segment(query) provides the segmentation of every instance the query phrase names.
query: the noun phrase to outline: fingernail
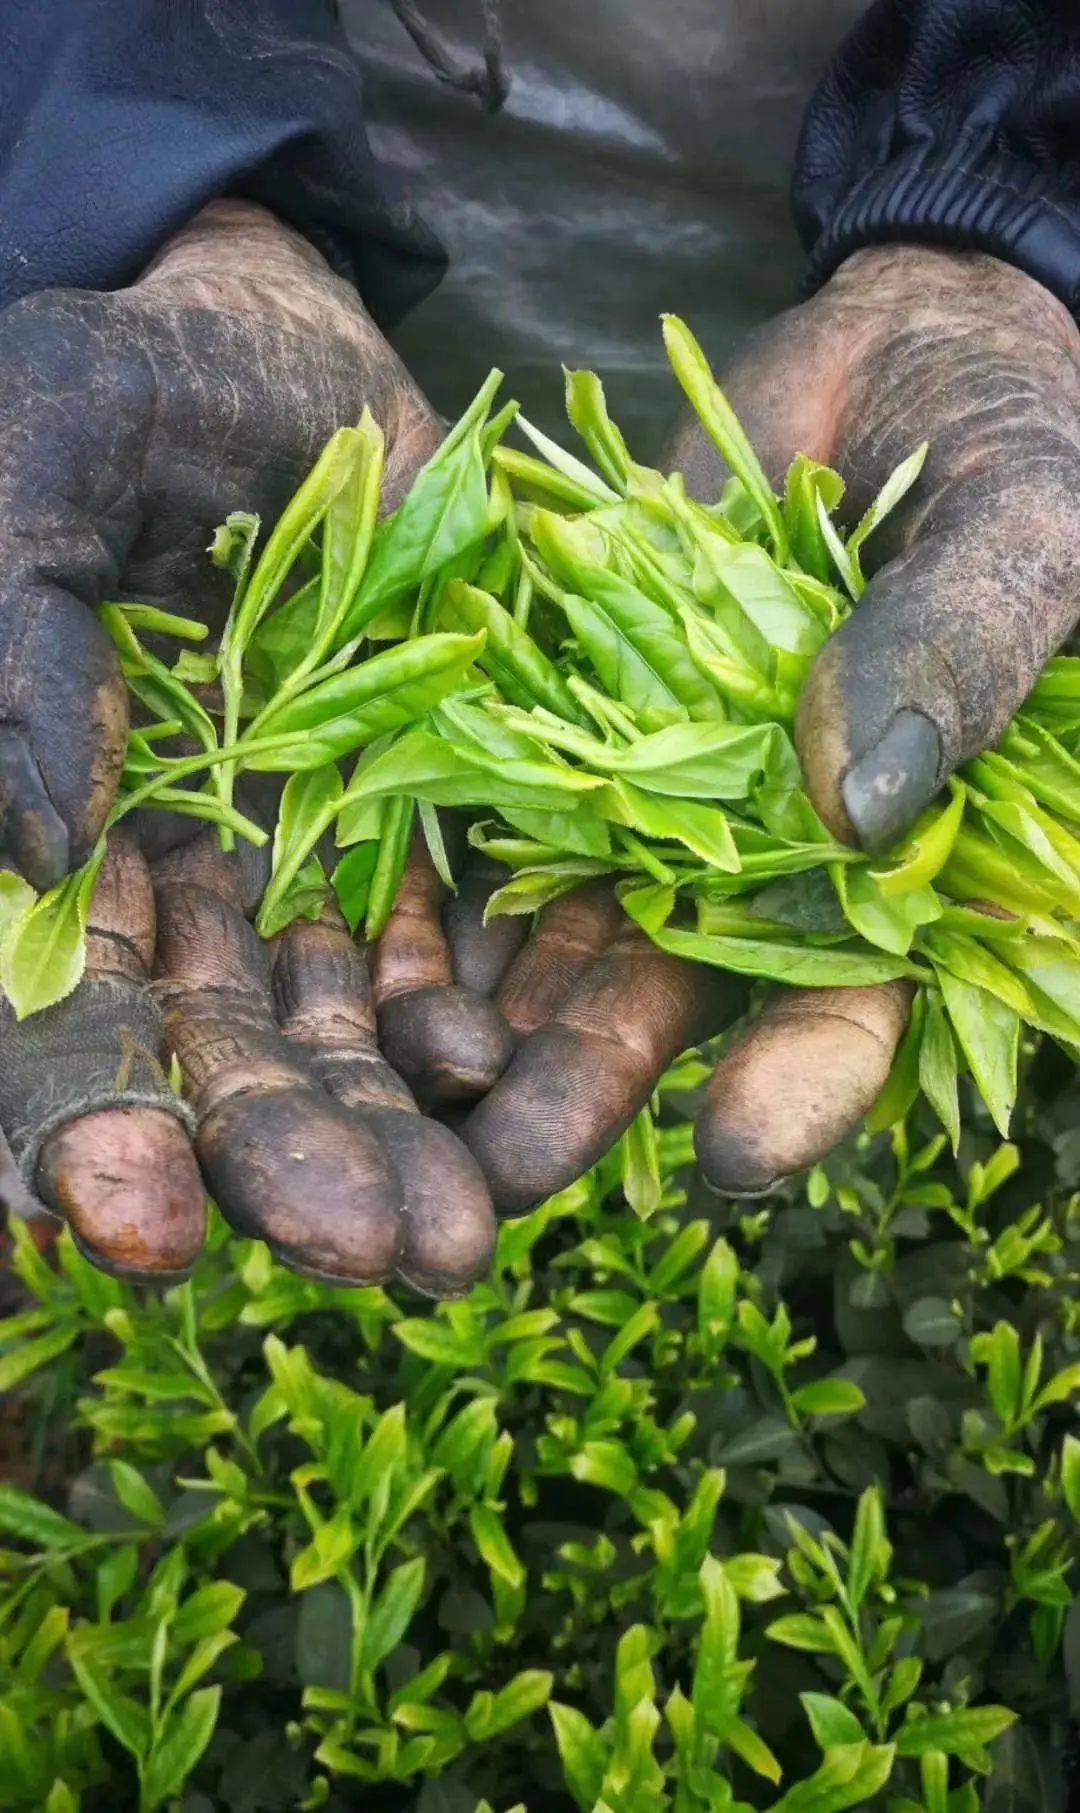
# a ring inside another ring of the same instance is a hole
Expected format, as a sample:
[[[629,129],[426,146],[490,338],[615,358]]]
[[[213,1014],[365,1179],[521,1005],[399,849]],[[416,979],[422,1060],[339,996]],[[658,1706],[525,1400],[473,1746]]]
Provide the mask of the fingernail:
[[[941,764],[941,741],[935,725],[923,713],[905,708],[896,714],[882,738],[849,770],[842,783],[842,797],[847,814],[861,846],[870,852],[885,849],[906,831],[937,789]]]
[[[794,1175],[790,1173],[778,1175],[765,1184],[752,1187],[737,1187],[717,1182],[703,1171],[702,1180],[709,1193],[713,1196],[736,1201],[754,1202],[771,1196],[791,1185]]]

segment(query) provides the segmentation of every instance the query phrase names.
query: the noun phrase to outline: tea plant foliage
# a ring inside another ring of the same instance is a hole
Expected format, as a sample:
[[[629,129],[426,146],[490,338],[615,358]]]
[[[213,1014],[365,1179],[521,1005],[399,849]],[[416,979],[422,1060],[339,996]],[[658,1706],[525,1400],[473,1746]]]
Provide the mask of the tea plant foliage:
[[[648,1221],[626,1213],[621,1153],[533,1215],[502,1226],[493,1274],[464,1301],[430,1310],[375,1289],[337,1292],[294,1277],[218,1223],[192,1280],[160,1298],[105,1279],[62,1237],[55,1265],[16,1227],[14,1261],[26,1304],[0,1323],[0,1385],[44,1474],[0,1489],[0,1805],[17,1813],[385,1808],[393,1813],[833,1813],[864,1806],[916,1813],[1067,1813],[1080,1691],[1080,1617],[1074,1596],[1080,1527],[1079,1344],[1075,1091],[1064,1065],[1022,1113],[1027,1148],[1001,1146],[985,1118],[968,1121],[957,1164],[928,1119],[861,1142],[769,1208],[699,1199],[682,1112],[702,1071],[695,1059],[667,1080],[659,1120],[660,1203]]]

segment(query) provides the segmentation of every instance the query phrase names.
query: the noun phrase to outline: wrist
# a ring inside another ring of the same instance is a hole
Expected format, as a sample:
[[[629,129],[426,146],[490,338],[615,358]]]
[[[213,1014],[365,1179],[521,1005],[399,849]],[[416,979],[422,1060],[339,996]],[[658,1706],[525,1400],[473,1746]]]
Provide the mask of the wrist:
[[[360,337],[368,350],[378,333],[353,287],[333,273],[323,257],[308,240],[261,205],[235,199],[211,202],[170,238],[127,292],[132,299],[177,308],[199,308],[265,318],[280,326],[293,325],[298,332],[333,332]]]
[[[1049,334],[1072,345],[1078,332],[1066,306],[1040,281],[1012,263],[980,250],[955,250],[900,241],[886,245],[862,248],[847,255],[817,295],[873,310],[902,311],[906,319],[936,318],[953,305],[959,309],[976,297],[982,305],[992,300],[1010,314],[1030,312],[1033,336]]]

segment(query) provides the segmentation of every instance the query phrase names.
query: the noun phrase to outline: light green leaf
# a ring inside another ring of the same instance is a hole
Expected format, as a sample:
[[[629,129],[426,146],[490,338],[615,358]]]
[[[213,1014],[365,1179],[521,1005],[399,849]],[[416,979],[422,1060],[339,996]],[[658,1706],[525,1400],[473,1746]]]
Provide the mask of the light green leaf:
[[[83,1332],[78,1322],[72,1321],[60,1323],[45,1334],[30,1341],[22,1341],[0,1358],[0,1393],[6,1393],[36,1372],[47,1366],[75,1343]],[[0,1335],[4,1326],[0,1323]]]
[[[513,1588],[520,1588],[525,1582],[525,1569],[514,1551],[499,1513],[488,1505],[478,1504],[470,1507],[469,1514],[470,1529],[479,1554],[493,1573]]]
[[[896,1735],[897,1753],[904,1756],[921,1756],[931,1751],[941,1751],[948,1755],[964,1754],[979,1750],[990,1744],[1014,1723],[1017,1715],[1003,1707],[992,1706],[959,1709],[948,1713],[917,1716],[903,1725]]]
[[[941,968],[937,974],[945,1007],[959,1043],[963,1050],[981,1094],[1000,1133],[1007,1139],[1017,1086],[1017,1070],[1021,1021],[1019,1013],[988,990],[963,981]]]
[[[771,534],[777,559],[783,564],[788,554],[787,535],[780,508],[765,473],[733,409],[717,383],[702,350],[685,324],[674,315],[666,315],[662,317],[665,345],[676,376],[703,426],[733,474],[738,478],[755,504]]]
[[[1067,1432],[1064,1437],[1061,1454],[1061,1475],[1062,1493],[1066,1504],[1075,1522],[1080,1526],[1080,1439]]]
[[[574,371],[564,368],[566,412],[569,420],[584,442],[594,460],[608,482],[618,492],[625,492],[631,471],[632,460],[621,433],[609,415],[603,385],[595,374],[589,371]]]
[[[331,1578],[350,1561],[359,1543],[360,1536],[343,1513],[336,1516],[316,1530],[310,1543],[294,1557],[290,1570],[290,1587],[293,1592],[303,1592],[321,1582]]]
[[[353,640],[386,607],[483,540],[489,501],[479,427],[487,414],[502,376],[493,371],[472,404],[414,481],[399,509],[379,526],[361,584],[341,622],[335,641],[338,649]]]
[[[949,783],[950,799],[944,807],[936,802],[928,808],[902,842],[889,853],[889,868],[873,867],[869,872],[884,895],[891,897],[928,887],[944,866],[953,848],[964,815],[966,789],[958,777],[951,777]]]
[[[217,1724],[222,1693],[221,1686],[212,1686],[195,1691],[170,1720],[163,1737],[151,1756],[143,1777],[143,1800],[148,1809],[161,1807],[179,1793],[206,1751]]]
[[[802,1692],[799,1696],[820,1749],[825,1752],[836,1747],[866,1742],[866,1735],[855,1716],[843,1702],[831,1696],[814,1692]]]
[[[637,1484],[639,1475],[631,1454],[618,1442],[613,1440],[590,1440],[571,1459],[571,1472],[576,1480],[606,1489],[618,1497],[627,1497]]]
[[[866,867],[834,863],[830,872],[846,916],[853,928],[872,945],[899,956],[907,955],[919,927],[939,919],[943,908],[931,886],[911,888],[901,894],[886,894]]]
[[[834,1654],[835,1648],[831,1635],[819,1618],[805,1613],[792,1613],[775,1620],[767,1626],[765,1634],[770,1640],[807,1653]]]
[[[986,1338],[987,1384],[992,1405],[1001,1422],[1007,1429],[1021,1409],[1023,1382],[1019,1336],[1014,1326],[1009,1321],[999,1320]]]
[[[921,1032],[918,1059],[919,1084],[949,1136],[954,1152],[958,1147],[960,1130],[958,1091],[958,1067],[952,1031],[944,1012],[939,991],[932,989],[924,993],[925,1009]]]
[[[742,865],[727,817],[720,809],[689,799],[661,798],[625,780],[614,780],[596,800],[595,808],[647,838],[675,839],[712,867],[723,872],[737,873]],[[612,801],[618,803],[618,813],[611,810]]]
[[[923,443],[893,470],[871,505],[847,539],[847,548],[850,553],[855,554],[867,538],[898,505],[918,479],[926,459],[929,443]]]
[[[860,1496],[850,1548],[847,1573],[848,1589],[852,1602],[856,1607],[861,1606],[875,1577],[886,1572],[891,1553],[886,1535],[881,1490],[875,1485],[867,1488]],[[851,1738],[833,1738],[833,1742],[856,1741]]]
[[[758,1733],[741,1718],[735,1718],[728,1723],[723,1734],[723,1742],[757,1774],[777,1785],[781,1779],[782,1772],[778,1760]]]
[[[236,1633],[227,1630],[203,1639],[197,1643],[187,1658],[177,1678],[169,1697],[170,1703],[174,1705],[184,1698],[216,1664],[223,1654],[238,1643],[239,1639]]]
[[[583,723],[582,713],[563,676],[527,632],[516,623],[512,615],[489,593],[456,580],[445,587],[440,616],[448,629],[475,636],[484,631],[486,639],[479,647],[476,664],[496,682],[505,699],[527,710],[539,705],[572,723]]]
[[[713,576],[754,626],[769,647],[805,657],[812,657],[826,640],[826,631],[818,618],[805,604],[784,573],[779,570],[764,549],[751,543],[732,545],[717,542],[712,551],[710,563]]]
[[[333,869],[330,879],[336,899],[351,933],[355,934],[364,919],[368,906],[371,882],[375,871],[379,850],[379,841],[375,838],[357,844],[346,852]]]
[[[810,1777],[792,1786],[770,1809],[770,1813],[839,1813],[871,1803],[889,1780],[896,1752],[893,1745],[874,1746],[863,1743],[835,1747],[828,1752],[820,1768]]]
[[[4,934],[8,926],[19,920],[34,903],[36,896],[34,890],[21,876],[10,870],[2,870],[0,874],[0,939]]]
[[[284,772],[321,766],[354,753],[375,738],[410,726],[457,686],[484,646],[484,631],[471,636],[438,632],[385,648],[362,662],[324,680],[278,707],[271,705],[239,748],[242,764],[251,771]]]
[[[653,939],[660,947],[674,955],[746,975],[756,976],[797,986],[868,986],[918,972],[904,959],[857,944],[818,947],[767,940],[713,936],[665,927]]]
[[[483,1737],[486,1741],[515,1726],[548,1704],[554,1681],[553,1674],[539,1670],[526,1670],[520,1672],[504,1687],[496,1693],[484,1723]]]
[[[60,885],[41,895],[22,916],[8,925],[0,945],[0,985],[19,1021],[66,998],[82,979],[85,961],[85,933],[91,897],[105,851],[104,839],[92,857]]]
[[[582,1713],[575,1708],[552,1701],[548,1708],[566,1784],[581,1813],[593,1813],[600,1796],[607,1762],[606,1749],[602,1739]]]
[[[179,1645],[193,1644],[218,1634],[233,1623],[246,1597],[244,1590],[230,1582],[220,1580],[206,1583],[189,1596],[179,1607],[173,1620],[172,1633],[174,1639]]]
[[[800,1414],[814,1416],[851,1415],[865,1408],[866,1400],[862,1391],[852,1381],[838,1378],[815,1381],[799,1388],[792,1395],[792,1404]]]
[[[556,473],[570,482],[590,505],[616,504],[619,500],[619,492],[613,489],[580,460],[557,443],[519,413],[517,420],[518,426]]]
[[[362,1665],[366,1670],[373,1670],[396,1649],[404,1639],[423,1592],[426,1564],[423,1555],[397,1566],[390,1574],[379,1592],[369,1613],[363,1632]]]
[[[86,1542],[88,1532],[80,1526],[27,1493],[11,1485],[0,1484],[0,1530],[38,1548],[49,1550],[63,1549]]]
[[[110,1477],[118,1500],[138,1522],[150,1528],[161,1529],[165,1522],[165,1509],[157,1495],[143,1476],[133,1465],[121,1459],[114,1459],[109,1462]]]
[[[388,1407],[357,1452],[349,1486],[349,1503],[354,1506],[362,1505],[375,1496],[387,1477],[402,1465],[407,1452],[406,1405],[402,1400]]]
[[[236,695],[240,691],[242,657],[258,625],[276,598],[281,586],[335,498],[349,480],[363,449],[356,430],[347,426],[335,432],[276,523],[248,580],[240,586],[222,638],[222,677]],[[227,553],[214,554],[228,565],[235,565],[235,550],[249,540],[251,519],[236,518],[242,532]]]
[[[647,1103],[637,1116],[620,1142],[621,1186],[627,1202],[634,1213],[640,1220],[647,1220],[659,1207],[663,1192],[663,1184],[659,1164],[659,1149],[651,1107]]]
[[[136,1758],[144,1756],[149,1745],[150,1729],[148,1716],[143,1706],[121,1692],[104,1667],[82,1652],[78,1643],[79,1631],[69,1634],[67,1649],[72,1668],[83,1694],[100,1721],[123,1748]]]
[[[894,1057],[887,1082],[867,1115],[866,1125],[869,1131],[875,1133],[886,1131],[906,1118],[918,1096],[920,1085],[919,1071],[926,1003],[926,992],[920,989],[913,1000],[908,1022]]]
[[[393,1334],[411,1351],[434,1364],[450,1366],[463,1371],[483,1363],[484,1351],[480,1336],[468,1337],[458,1335],[446,1322],[417,1319],[399,1321],[393,1325]]]

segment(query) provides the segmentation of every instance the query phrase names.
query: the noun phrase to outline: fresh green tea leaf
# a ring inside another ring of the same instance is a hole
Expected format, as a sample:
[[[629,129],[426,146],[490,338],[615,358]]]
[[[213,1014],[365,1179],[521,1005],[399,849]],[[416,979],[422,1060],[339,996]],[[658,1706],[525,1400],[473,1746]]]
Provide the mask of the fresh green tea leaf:
[[[783,564],[788,554],[788,540],[780,509],[762,467],[731,406],[718,385],[700,347],[685,325],[672,314],[662,317],[665,344],[675,374],[707,433],[731,471],[744,486],[769,530],[777,559]]]
[[[93,857],[62,883],[39,897],[19,918],[8,923],[0,943],[0,985],[19,1021],[67,997],[82,979],[85,961],[85,933],[90,903],[105,849],[103,839]]]
[[[951,1026],[946,1016],[939,991],[935,989],[925,992],[925,1010],[921,1031],[918,1056],[919,1085],[949,1136],[954,1152],[959,1142],[958,1064]]]

